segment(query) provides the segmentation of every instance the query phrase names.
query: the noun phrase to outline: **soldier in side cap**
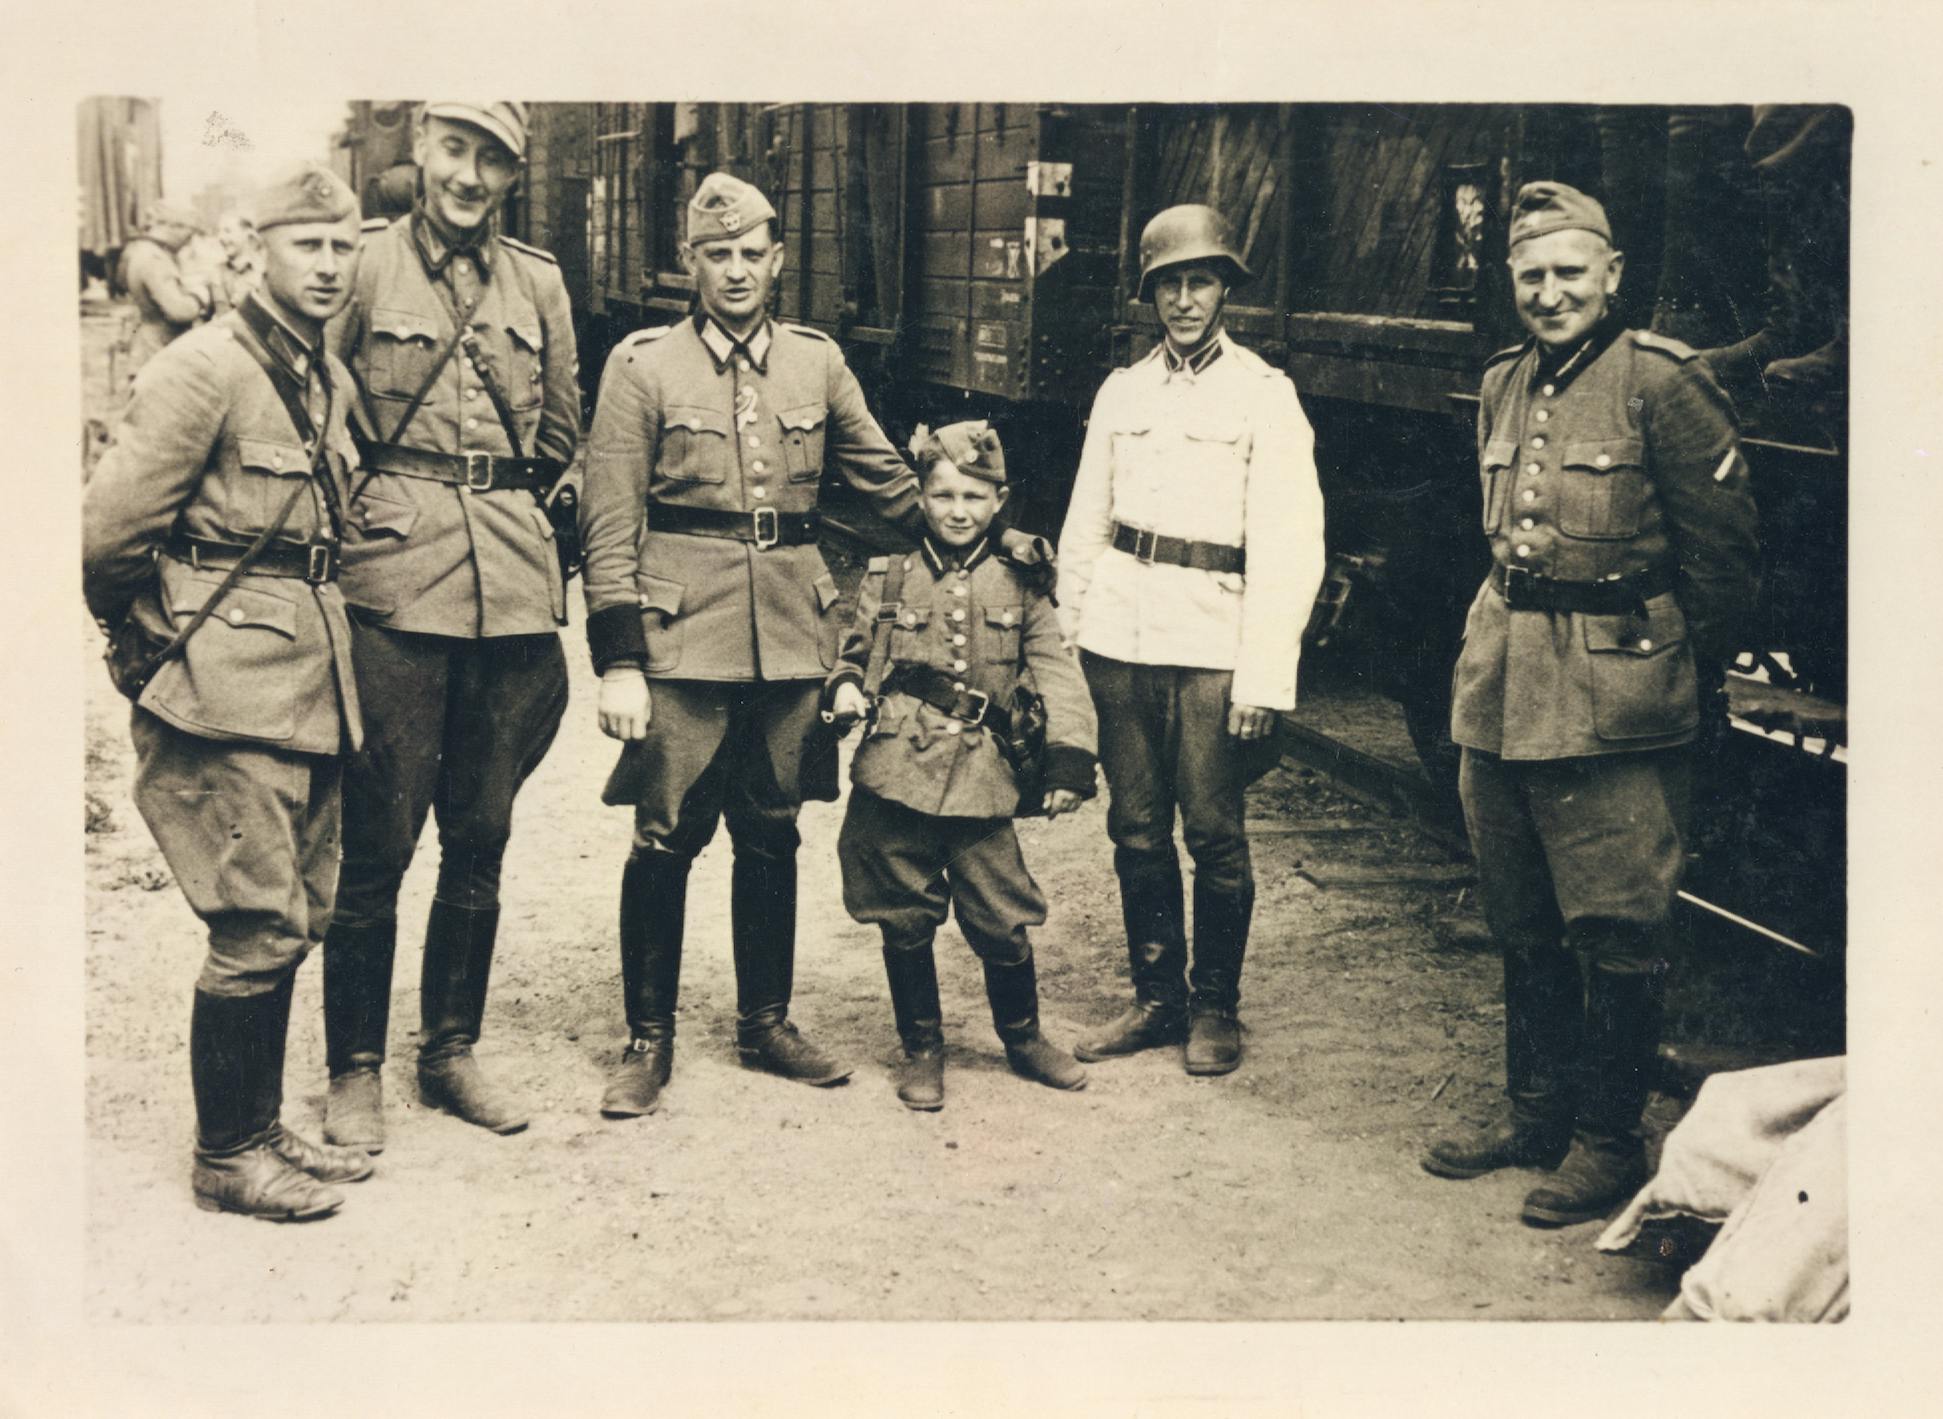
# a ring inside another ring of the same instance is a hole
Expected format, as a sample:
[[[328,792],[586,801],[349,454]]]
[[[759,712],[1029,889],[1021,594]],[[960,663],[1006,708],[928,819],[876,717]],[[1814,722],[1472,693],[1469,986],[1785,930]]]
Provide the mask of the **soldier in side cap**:
[[[744,1064],[817,1086],[845,1080],[851,1070],[803,1037],[790,1021],[797,893],[796,858],[806,736],[817,719],[820,683],[837,662],[837,588],[816,546],[818,485],[828,458],[875,511],[915,541],[924,531],[915,477],[874,421],[836,344],[818,330],[772,321],[767,302],[784,258],[771,203],[750,184],[720,172],[704,179],[689,206],[683,260],[697,282],[693,318],[623,339],[606,363],[592,429],[582,511],[589,643],[602,682],[598,710],[602,731],[626,742],[606,799],[635,805],[634,841],[622,878],[621,947],[630,1044],[601,1104],[604,1115],[627,1118],[652,1112],[670,1072],[689,867],[725,817],[734,847],[731,900],[740,1053]],[[1007,531],[1002,547],[1029,540]]]
[[[1166,336],[1147,357],[1109,376],[1094,403],[1060,546],[1059,610],[1095,699],[1134,997],[1128,1009],[1076,1049],[1089,1062],[1183,1042],[1182,1065],[1192,1075],[1226,1074],[1238,1067],[1240,982],[1253,908],[1254,882],[1243,812],[1244,788],[1274,761],[1274,716],[1295,706],[1300,639],[1324,572],[1323,511],[1313,459],[1313,436],[1288,377],[1227,336],[1221,321],[1230,288],[1251,278],[1218,212],[1190,203],[1163,210],[1142,231],[1140,297],[1154,302]],[[1176,809],[1195,865],[1191,962],[1182,876],[1174,840]]]
[[[136,374],[155,354],[211,312],[210,299],[185,279],[177,256],[199,227],[193,211],[173,203],[157,202],[148,211],[143,231],[124,246],[118,259],[117,282],[135,305],[141,319],[130,346],[129,369]]]
[[[360,693],[366,709],[366,748],[346,766],[344,863],[338,915],[325,948],[325,1021],[330,1082],[325,1129],[331,1140],[377,1150],[384,1145],[381,1083],[397,926],[397,896],[429,810],[437,820],[440,861],[421,962],[418,1082],[423,1101],[500,1134],[525,1127],[524,1109],[485,1078],[471,1052],[480,1035],[499,923],[499,884],[515,795],[550,747],[567,703],[566,672],[556,627],[565,623],[564,578],[543,501],[573,457],[580,427],[575,345],[565,284],[552,256],[497,232],[497,216],[524,160],[527,108],[517,101],[433,101],[422,106],[414,138],[419,190],[413,211],[393,222],[366,222],[367,244],[352,303],[331,332],[366,395],[370,466],[351,504],[343,585],[352,609]]]
[[[86,488],[83,511],[84,594],[109,634],[117,686],[134,699],[135,801],[209,938],[190,1019],[190,1060],[198,1126],[192,1186],[199,1206],[278,1220],[323,1215],[343,1200],[332,1184],[366,1178],[373,1168],[365,1153],[311,1143],[279,1123],[285,1040],[296,968],[328,927],[337,873],[340,752],[359,743],[360,725],[344,599],[336,580],[342,514],[356,455],[346,421],[353,391],[348,371],[324,350],[324,324],[346,301],[360,236],[354,195],[329,169],[307,162],[281,172],[256,198],[265,280],[236,310],[168,345],[144,371],[113,442]]]
[[[1432,1143],[1422,1165],[1440,1177],[1471,1178],[1511,1165],[1557,1170],[1524,1201],[1523,1220],[1542,1227],[1592,1220],[1632,1193],[1646,1177],[1639,1125],[1658,1042],[1667,925],[1682,867],[1691,748],[1700,718],[1696,671],[1732,656],[1757,594],[1758,542],[1755,510],[1731,404],[1692,349],[1664,337],[1622,328],[1610,308],[1624,269],[1601,204],[1560,182],[1531,182],[1518,193],[1509,235],[1514,301],[1531,338],[1487,362],[1478,430],[1484,523],[1495,564],[1473,602],[1455,675],[1452,736],[1462,749],[1460,788],[1487,922],[1504,955],[1508,1117]]]
[[[860,589],[856,614],[824,691],[835,721],[845,728],[868,715],[866,735],[852,762],[852,787],[839,844],[846,907],[854,918],[880,927],[894,1017],[906,1057],[896,1091],[908,1108],[930,1111],[943,1106],[943,1044],[933,938],[950,910],[982,965],[993,1021],[1015,1074],[1062,1090],[1085,1087],[1085,1071],[1040,1033],[1031,928],[1046,920],[1046,901],[1023,861],[1011,817],[1069,812],[1094,793],[1097,728],[1091,700],[1048,597],[991,549],[988,527],[1008,496],[998,434],[981,421],[955,423],[920,437],[916,450],[928,530],[914,553],[871,559]],[[1022,775],[1013,744],[1019,718],[1044,712],[1044,782]]]

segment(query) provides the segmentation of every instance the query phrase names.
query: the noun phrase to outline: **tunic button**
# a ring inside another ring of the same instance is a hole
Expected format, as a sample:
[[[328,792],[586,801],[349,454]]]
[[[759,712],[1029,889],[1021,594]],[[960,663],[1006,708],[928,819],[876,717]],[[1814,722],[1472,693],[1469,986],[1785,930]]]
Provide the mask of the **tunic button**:
[[[1653,642],[1648,638],[1641,638],[1638,643],[1638,648],[1643,652],[1650,652],[1653,648]]]
[[[1538,462],[1533,462],[1526,465],[1526,472],[1530,475],[1537,475],[1542,472],[1542,467]]]
[[[455,270],[460,274],[467,274],[470,269],[469,265],[465,260],[461,260],[455,263]]]
[[[964,579],[968,577],[969,573],[967,569],[960,567],[957,572],[957,576],[961,579]]]
[[[477,397],[480,391],[475,388],[467,388],[464,392],[464,397],[469,400]]]
[[[766,471],[766,467],[765,462],[759,459],[752,462],[752,470],[757,473],[761,473]]]
[[[967,639],[965,635],[961,633],[953,635],[952,640],[953,646],[962,646],[966,644]]]
[[[1523,501],[1527,503],[1535,501],[1537,496],[1536,490],[1527,488],[1523,491],[1522,496]]]
[[[961,659],[953,661],[953,670],[961,672],[967,668],[967,662]]]
[[[746,441],[749,448],[758,448],[762,445],[759,437],[755,435],[749,435]]]
[[[906,557],[903,562],[903,569],[909,571],[912,566],[912,558]]]
[[[1542,435],[1536,435],[1531,441],[1533,449],[1543,449],[1546,445],[1546,438]]]
[[[951,720],[946,727],[946,731],[948,735],[959,735],[962,731],[962,727],[960,722],[956,720]]]
[[[1610,466],[1612,460],[1610,455],[1601,453],[1594,459],[1596,466],[1603,468]]]
[[[962,622],[965,618],[965,613],[963,609],[954,609],[951,614],[951,620],[958,622]]]
[[[762,485],[755,485],[752,489],[752,496],[758,499],[766,498],[766,488]]]
[[[1541,392],[1544,396],[1549,397],[1555,394],[1555,385],[1548,383],[1542,387]]]
[[[1534,417],[1538,422],[1545,422],[1549,420],[1550,415],[1548,410],[1541,408],[1535,412]]]
[[[902,623],[909,628],[916,625],[916,619],[914,614],[907,612],[902,618]]]
[[[1529,530],[1533,528],[1535,524],[1533,518],[1527,517],[1520,521],[1521,528],[1525,530]]]
[[[1002,624],[1008,627],[1013,624],[1014,616],[1009,612],[1005,612],[1001,618]]]
[[[750,362],[745,357],[737,357],[737,368],[742,371],[749,371],[751,367]]]
[[[967,594],[966,589],[963,585],[954,584],[949,589],[951,594],[959,597],[963,597]]]
[[[963,682],[954,682],[953,687],[955,693],[963,693],[966,688]]]
[[[1528,557],[1531,553],[1531,547],[1527,544],[1519,544],[1516,548],[1516,555],[1522,558]]]
[[[476,429],[478,422],[476,418],[468,417],[465,422],[466,429]]]
[[[232,624],[239,625],[242,623],[245,617],[245,612],[240,608],[234,608],[228,614],[228,618]]]

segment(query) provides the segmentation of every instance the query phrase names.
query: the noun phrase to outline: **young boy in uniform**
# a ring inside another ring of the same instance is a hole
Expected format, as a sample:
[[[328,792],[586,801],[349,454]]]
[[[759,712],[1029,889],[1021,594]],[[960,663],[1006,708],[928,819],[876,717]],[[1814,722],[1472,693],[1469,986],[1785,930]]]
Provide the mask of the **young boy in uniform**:
[[[859,594],[857,613],[825,688],[826,710],[841,730],[871,716],[852,766],[853,787],[839,841],[845,906],[857,921],[879,924],[895,1019],[907,1059],[898,1076],[897,1095],[912,1110],[937,1110],[943,1106],[942,1030],[933,940],[950,907],[983,966],[993,1019],[1014,1073],[1058,1089],[1081,1089],[1087,1077],[1076,1061],[1041,1035],[1029,927],[1045,921],[1047,903],[1023,862],[1010,818],[1040,811],[1058,817],[1093,795],[1098,725],[1085,683],[1061,640],[1052,603],[994,551],[987,530],[1008,495],[1000,439],[984,422],[960,422],[921,436],[917,449],[926,532],[918,549],[906,556],[872,559]],[[1046,725],[1043,785],[1022,784],[999,740],[1010,728],[1017,688],[1042,696]]]

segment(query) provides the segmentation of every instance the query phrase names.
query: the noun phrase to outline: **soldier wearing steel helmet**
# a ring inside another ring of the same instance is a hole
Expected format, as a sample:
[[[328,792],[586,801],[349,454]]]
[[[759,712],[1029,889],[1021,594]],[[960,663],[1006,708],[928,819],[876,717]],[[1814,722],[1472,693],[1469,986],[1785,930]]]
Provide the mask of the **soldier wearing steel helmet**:
[[[527,107],[516,101],[433,100],[421,108],[413,141],[419,188],[412,212],[396,220],[366,222],[367,244],[352,303],[332,335],[361,384],[369,419],[369,468],[351,504],[343,581],[353,615],[360,694],[366,706],[366,748],[346,766],[344,863],[338,915],[325,949],[325,1025],[330,1082],[326,1135],[376,1151],[384,1142],[382,1087],[399,890],[429,811],[438,823],[439,867],[421,961],[418,1084],[424,1101],[501,1135],[526,1127],[525,1109],[486,1077],[475,1059],[500,924],[499,887],[515,796],[551,746],[568,699],[558,626],[565,623],[565,582],[542,499],[572,459],[580,433],[576,351],[565,284],[552,256],[497,232],[497,217],[524,161]]]
[[[836,344],[819,331],[770,319],[768,301],[784,259],[774,208],[758,189],[723,172],[704,179],[688,207],[683,261],[696,280],[697,307],[691,319],[624,339],[606,363],[593,422],[582,507],[589,645],[601,677],[600,728],[626,746],[605,797],[635,806],[633,844],[622,877],[620,937],[629,1044],[601,1103],[604,1115],[623,1119],[653,1112],[670,1075],[689,868],[725,819],[733,846],[731,917],[740,1056],[745,1065],[813,1086],[837,1083],[852,1071],[797,1031],[790,1019],[796,932],[798,813],[804,794],[804,743],[817,719],[820,684],[837,661],[837,587],[816,546],[818,485],[828,459],[876,512],[915,541],[923,533],[916,478],[874,421]]]
[[[1102,1060],[1185,1040],[1184,1067],[1192,1074],[1226,1074],[1240,1063],[1239,986],[1255,892],[1241,799],[1248,780],[1271,760],[1275,715],[1295,707],[1300,638],[1324,572],[1323,517],[1310,429],[1288,378],[1226,335],[1221,317],[1230,289],[1251,278],[1218,212],[1188,204],[1159,212],[1142,233],[1139,296],[1154,303],[1166,336],[1147,357],[1111,375],[1095,400],[1060,546],[1059,601],[1065,631],[1076,643],[1099,716],[1101,761],[1111,794],[1108,819],[1128,941],[1134,999],[1128,1010],[1075,1050],[1081,1059]],[[1177,809],[1195,868],[1191,964],[1182,877],[1173,837]]]
[[[341,752],[359,743],[360,715],[338,568],[342,511],[357,457],[346,420],[353,393],[349,372],[325,350],[324,324],[347,300],[360,238],[355,197],[338,177],[314,162],[281,168],[254,198],[264,260],[264,283],[236,309],[163,348],[143,372],[115,437],[87,487],[83,507],[83,586],[90,609],[111,629],[117,686],[134,699],[135,801],[209,939],[189,1018],[189,1050],[197,1129],[192,1184],[198,1206],[279,1221],[327,1215],[343,1202],[333,1183],[357,1181],[374,1170],[366,1153],[314,1144],[281,1124],[283,1059],[296,970],[329,925],[337,873]]]
[[[1658,1040],[1666,929],[1682,867],[1691,749],[1700,717],[1697,670],[1732,655],[1757,591],[1757,521],[1731,403],[1694,352],[1675,340],[1623,328],[1611,308],[1625,266],[1600,203],[1560,182],[1531,182],[1519,191],[1508,236],[1514,300],[1531,339],[1494,357],[1485,367],[1478,430],[1484,529],[1495,563],[1472,604],[1454,680],[1452,737],[1462,748],[1460,789],[1487,922],[1504,955],[1508,1115],[1432,1143],[1422,1165],[1436,1175],[1466,1179],[1511,1166],[1557,1170],[1524,1199],[1523,1220],[1544,1227],[1592,1220],[1632,1193],[1646,1178],[1639,1128]]]

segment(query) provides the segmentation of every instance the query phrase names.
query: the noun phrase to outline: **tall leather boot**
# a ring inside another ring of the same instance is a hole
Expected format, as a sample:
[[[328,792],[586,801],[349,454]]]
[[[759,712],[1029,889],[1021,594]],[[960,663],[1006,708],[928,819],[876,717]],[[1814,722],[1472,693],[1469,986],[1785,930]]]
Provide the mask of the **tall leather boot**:
[[[1218,1075],[1233,1071],[1240,1063],[1241,1045],[1238,1015],[1239,982],[1253,908],[1252,882],[1237,892],[1218,890],[1197,873],[1194,888],[1194,953],[1190,973],[1190,1026],[1184,1057],[1185,1071],[1192,1075]]]
[[[932,938],[926,937],[922,942],[884,943],[883,954],[897,1032],[903,1045],[905,1060],[896,1077],[896,1096],[909,1108],[920,1111],[938,1111],[944,1104],[943,1046],[939,992]]]
[[[1127,935],[1134,999],[1129,1008],[1075,1048],[1076,1057],[1091,1063],[1182,1041],[1187,1029],[1186,949],[1184,892],[1178,857],[1172,847],[1151,854],[1116,848],[1115,859]]]
[[[322,955],[324,1014],[329,1085],[325,1108],[324,1133],[327,1142],[361,1149],[370,1155],[381,1152],[385,1142],[382,1102],[381,1068],[385,1055],[396,932],[395,919],[356,925],[334,922],[325,936]]]
[[[732,944],[738,991],[738,1050],[744,1066],[815,1086],[833,1085],[848,1078],[852,1070],[803,1037],[788,1017],[793,981],[798,873],[794,854],[773,857],[739,845],[733,860],[731,887]]]
[[[1019,962],[1005,962],[980,954],[995,1031],[1004,1045],[1008,1064],[1018,1076],[1061,1090],[1084,1089],[1088,1076],[1075,1058],[1046,1039],[1040,1030],[1035,962],[1029,951]]]
[[[1434,1140],[1420,1162],[1426,1171],[1446,1178],[1469,1179],[1508,1167],[1555,1168],[1566,1154],[1574,1122],[1575,1072],[1583,1036],[1584,986],[1577,957],[1556,941],[1538,945],[1506,945],[1503,954],[1507,1115],[1483,1126]]]
[[[666,851],[645,851],[631,855],[623,871],[620,907],[620,940],[624,999],[631,1040],[609,1081],[601,1103],[601,1113],[608,1118],[638,1117],[654,1112],[671,1074],[680,965],[685,925],[685,903],[692,859]]]
[[[1585,1047],[1583,1051],[1578,1119],[1569,1151],[1552,1179],[1526,1196],[1522,1220],[1533,1226],[1562,1226],[1602,1218],[1644,1186],[1647,1174],[1640,1124],[1649,1091],[1660,1036],[1662,979],[1659,968],[1620,971],[1595,958],[1588,969]]]
[[[418,1064],[418,1081],[422,1102],[501,1135],[523,1130],[529,1122],[523,1110],[486,1080],[471,1052],[480,1035],[500,912],[498,908],[469,909],[434,900],[430,910],[423,956],[421,983],[422,1036]]]
[[[303,1220],[335,1212],[344,1198],[329,1182],[352,1181],[371,1174],[369,1157],[353,1150],[322,1148],[286,1131],[279,1122],[283,1064],[294,977],[288,976],[270,993],[241,997],[219,996],[198,989],[191,1011],[190,1056],[198,1135],[192,1178],[195,1201],[205,1211],[231,1211],[268,1220]]]

